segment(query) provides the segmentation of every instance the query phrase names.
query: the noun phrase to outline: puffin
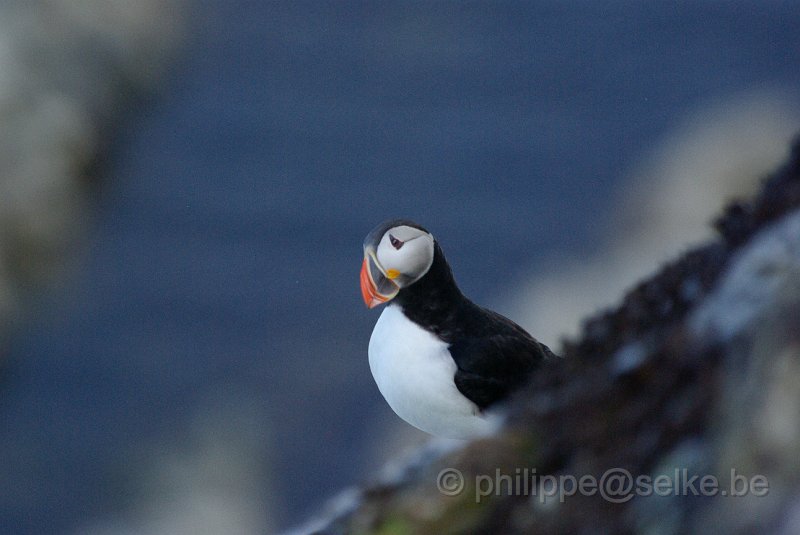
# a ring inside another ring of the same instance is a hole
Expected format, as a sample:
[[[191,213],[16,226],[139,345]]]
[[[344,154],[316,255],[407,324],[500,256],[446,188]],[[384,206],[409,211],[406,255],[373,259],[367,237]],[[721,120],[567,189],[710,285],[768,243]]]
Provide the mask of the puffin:
[[[475,304],[461,292],[438,242],[428,230],[411,220],[394,219],[379,224],[365,237],[360,279],[362,297],[368,309],[386,304],[372,332],[368,347],[369,366],[379,390],[388,404],[399,417],[420,430],[439,437],[466,439],[487,435],[496,429],[501,418],[496,408],[527,380],[542,363],[558,358],[550,349],[508,318]]]

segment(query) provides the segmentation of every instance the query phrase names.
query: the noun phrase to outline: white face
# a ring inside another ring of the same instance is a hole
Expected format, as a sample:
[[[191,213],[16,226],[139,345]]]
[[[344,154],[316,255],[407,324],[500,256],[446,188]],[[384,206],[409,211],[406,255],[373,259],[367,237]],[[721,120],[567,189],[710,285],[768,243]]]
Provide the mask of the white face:
[[[376,252],[377,258],[387,277],[393,280],[400,288],[410,285],[427,273],[433,261],[434,253],[434,240],[432,235],[420,229],[403,225],[392,228],[385,232],[379,244]]]

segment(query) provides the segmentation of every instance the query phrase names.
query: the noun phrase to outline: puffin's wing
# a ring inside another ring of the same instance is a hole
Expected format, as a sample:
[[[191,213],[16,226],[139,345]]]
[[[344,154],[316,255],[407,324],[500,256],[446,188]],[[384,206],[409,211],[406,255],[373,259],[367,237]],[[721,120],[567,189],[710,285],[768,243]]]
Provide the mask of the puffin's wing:
[[[454,379],[456,386],[462,394],[483,409],[508,396],[513,390],[522,385],[542,361],[553,356],[551,350],[525,333],[512,329],[500,333],[479,337],[463,337],[449,346],[449,351],[457,366],[457,370]]]

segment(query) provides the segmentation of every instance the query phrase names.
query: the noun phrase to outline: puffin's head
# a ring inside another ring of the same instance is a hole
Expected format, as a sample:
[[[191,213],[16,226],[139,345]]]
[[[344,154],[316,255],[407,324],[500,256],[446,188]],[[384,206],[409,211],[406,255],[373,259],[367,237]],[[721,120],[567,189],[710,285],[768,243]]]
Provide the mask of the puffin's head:
[[[434,253],[434,238],[427,230],[413,222],[406,220],[391,220],[378,225],[368,234],[364,242],[364,256],[360,277],[362,296],[366,305],[371,308],[394,298],[401,289],[414,283],[427,273],[433,263]]]

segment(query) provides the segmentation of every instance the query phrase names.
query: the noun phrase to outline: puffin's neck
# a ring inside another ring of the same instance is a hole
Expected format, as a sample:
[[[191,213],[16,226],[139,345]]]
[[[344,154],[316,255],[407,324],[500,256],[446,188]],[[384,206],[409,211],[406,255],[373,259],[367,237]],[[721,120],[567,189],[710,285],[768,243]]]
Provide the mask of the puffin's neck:
[[[451,331],[453,323],[457,321],[457,314],[465,303],[469,303],[457,286],[451,270],[438,243],[434,242],[434,258],[429,270],[422,278],[400,291],[393,301],[401,306],[406,317],[429,331],[441,336]]]

